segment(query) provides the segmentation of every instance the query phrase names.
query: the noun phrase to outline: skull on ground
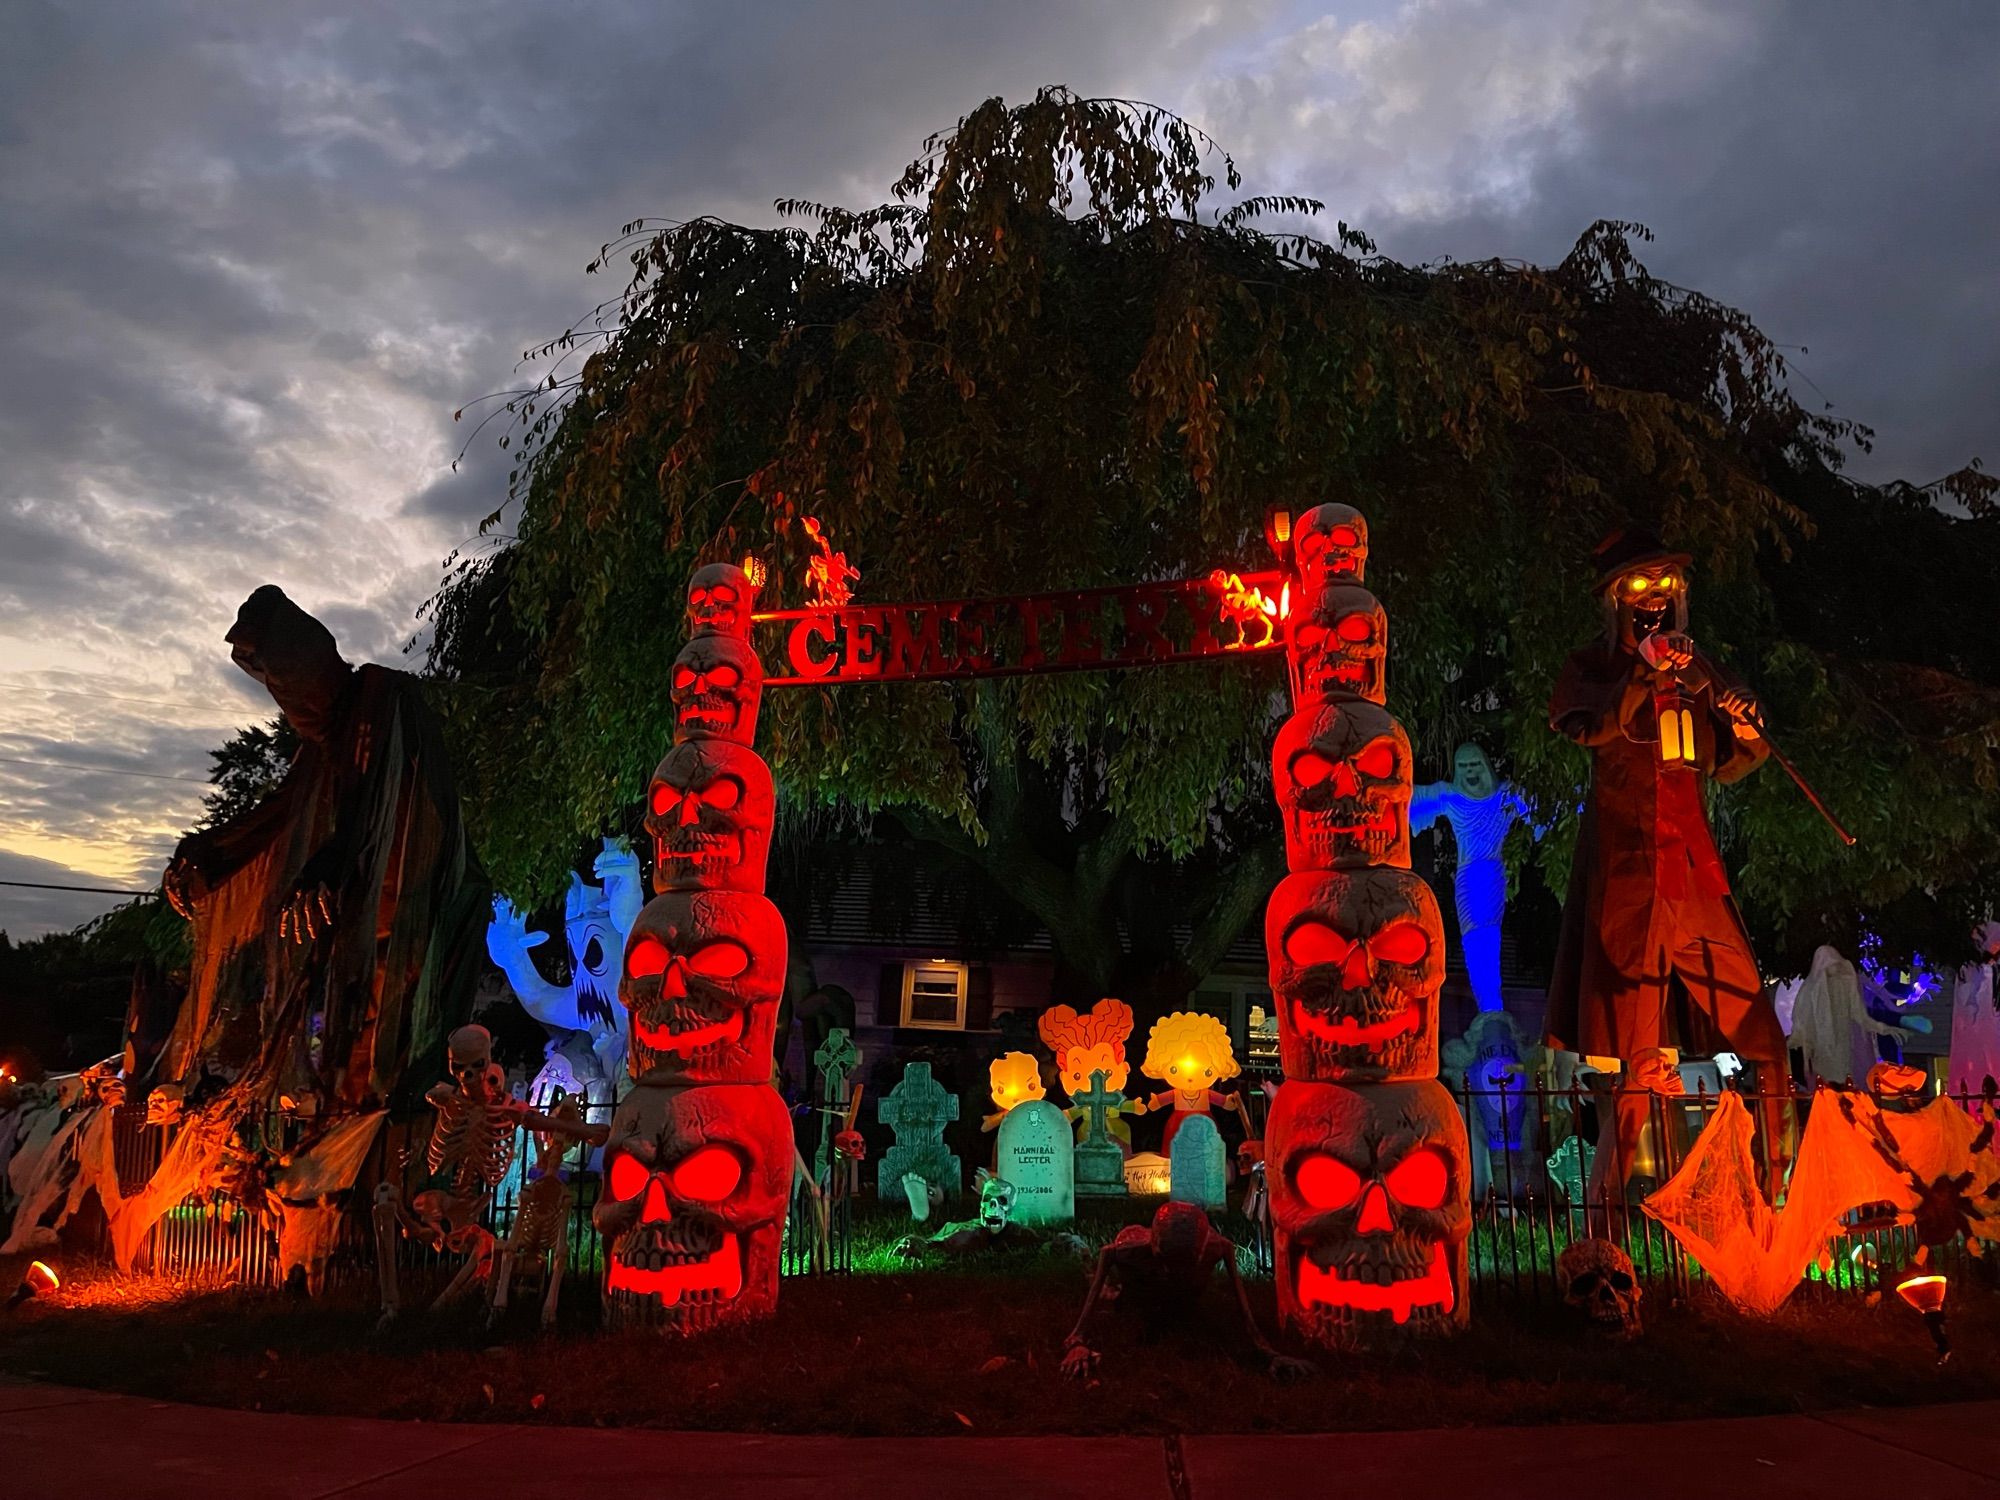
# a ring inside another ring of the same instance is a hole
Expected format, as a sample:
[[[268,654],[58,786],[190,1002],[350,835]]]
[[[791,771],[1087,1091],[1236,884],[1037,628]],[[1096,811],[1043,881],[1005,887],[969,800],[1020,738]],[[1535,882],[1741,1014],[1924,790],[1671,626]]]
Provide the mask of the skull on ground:
[[[1593,1237],[1577,1241],[1563,1251],[1556,1262],[1555,1277],[1566,1303],[1580,1312],[1594,1331],[1622,1338],[1636,1337],[1643,1331],[1639,1310],[1642,1294],[1629,1253],[1607,1240]]]

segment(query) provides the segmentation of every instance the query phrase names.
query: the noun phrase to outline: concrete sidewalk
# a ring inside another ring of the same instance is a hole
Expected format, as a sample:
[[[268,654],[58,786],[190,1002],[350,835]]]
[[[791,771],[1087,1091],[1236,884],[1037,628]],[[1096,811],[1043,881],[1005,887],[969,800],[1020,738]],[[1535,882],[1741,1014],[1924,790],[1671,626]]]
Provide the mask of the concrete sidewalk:
[[[1451,1500],[1546,1500],[1551,1493],[1600,1493],[1628,1500],[1748,1496],[1769,1500],[1860,1494],[1924,1496],[1924,1500],[1991,1500],[2000,1495],[2000,1403],[1664,1424],[1287,1436],[852,1439],[429,1423],[247,1413],[33,1384],[0,1384],[0,1495],[9,1500],[282,1500],[467,1494],[481,1500],[549,1500],[562,1495],[629,1494],[765,1500],[933,1500],[949,1496],[1031,1495],[1044,1500],[1241,1500],[1387,1500],[1444,1495]]]

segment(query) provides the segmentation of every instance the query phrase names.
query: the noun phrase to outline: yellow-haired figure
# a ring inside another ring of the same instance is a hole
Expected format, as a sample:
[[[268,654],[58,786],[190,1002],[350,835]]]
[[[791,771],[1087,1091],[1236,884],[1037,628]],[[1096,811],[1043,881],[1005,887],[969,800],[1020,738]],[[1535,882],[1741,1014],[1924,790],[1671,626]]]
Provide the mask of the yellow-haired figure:
[[[1057,1005],[1043,1012],[1038,1021],[1039,1035],[1054,1053],[1062,1085],[1073,1104],[1065,1112],[1076,1128],[1079,1141],[1087,1132],[1087,1111],[1072,1101],[1089,1090],[1093,1072],[1103,1072],[1107,1091],[1123,1092],[1130,1077],[1124,1048],[1135,1023],[1131,1008],[1120,999],[1105,997],[1083,1015],[1068,1005]],[[1118,1115],[1144,1113],[1145,1105],[1132,1099],[1107,1118],[1107,1131],[1128,1155],[1132,1146],[1130,1129]]]
[[[1173,1012],[1152,1026],[1142,1073],[1170,1086],[1147,1100],[1149,1112],[1171,1107],[1173,1111],[1164,1133],[1160,1154],[1170,1156],[1172,1139],[1188,1115],[1207,1114],[1216,1106],[1236,1112],[1248,1130],[1250,1119],[1239,1095],[1215,1092],[1210,1085],[1241,1073],[1225,1026],[1217,1017],[1195,1012]]]
[[[998,1111],[982,1118],[982,1132],[994,1130],[1008,1112],[1018,1104],[1044,1098],[1045,1090],[1040,1074],[1040,1063],[1031,1053],[1009,1052],[993,1060],[989,1066],[989,1081],[992,1100]]]

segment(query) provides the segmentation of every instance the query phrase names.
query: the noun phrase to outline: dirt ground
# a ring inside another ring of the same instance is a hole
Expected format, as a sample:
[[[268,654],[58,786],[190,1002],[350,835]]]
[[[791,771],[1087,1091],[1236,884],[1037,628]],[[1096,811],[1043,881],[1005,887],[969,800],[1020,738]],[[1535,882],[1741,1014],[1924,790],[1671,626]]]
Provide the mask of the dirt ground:
[[[538,1337],[528,1307],[489,1334],[477,1310],[414,1316],[378,1335],[370,1289],[353,1285],[310,1303],[275,1292],[209,1288],[73,1265],[62,1288],[0,1319],[0,1371],[61,1382],[217,1405],[386,1417],[855,1434],[1258,1432],[1644,1420],[2000,1397],[2000,1298],[1984,1287],[1953,1291],[1954,1362],[1939,1370],[1918,1317],[1891,1297],[1875,1305],[1807,1286],[1772,1320],[1746,1320],[1702,1294],[1680,1307],[1649,1302],[1646,1338],[1630,1346],[1593,1339],[1562,1308],[1476,1303],[1471,1331],[1450,1341],[1378,1356],[1315,1355],[1319,1373],[1297,1384],[1277,1384],[1253,1360],[1220,1279],[1180,1329],[1147,1344],[1110,1320],[1100,1375],[1089,1384],[1064,1380],[1057,1365],[1086,1284],[1081,1260],[1045,1253],[941,1268],[786,1281],[775,1321],[694,1341],[598,1334],[588,1285],[567,1301],[560,1331]],[[1252,1303],[1266,1331],[1275,1331],[1270,1285],[1252,1283]],[[0,1263],[0,1288],[14,1286],[26,1258]]]

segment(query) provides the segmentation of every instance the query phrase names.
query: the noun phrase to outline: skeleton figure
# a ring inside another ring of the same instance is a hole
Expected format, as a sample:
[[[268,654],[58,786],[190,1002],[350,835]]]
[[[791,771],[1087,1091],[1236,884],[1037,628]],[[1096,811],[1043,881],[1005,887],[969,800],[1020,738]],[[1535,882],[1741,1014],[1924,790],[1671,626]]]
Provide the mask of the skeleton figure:
[[[489,1290],[488,1326],[493,1326],[504,1316],[514,1280],[524,1269],[541,1276],[544,1290],[539,1324],[544,1332],[553,1329],[568,1252],[568,1222],[573,1196],[559,1169],[570,1144],[544,1132],[533,1136],[537,1162],[519,1199],[512,1233],[498,1246],[499,1264]],[[557,1099],[551,1117],[576,1126],[582,1123],[582,1111],[574,1099]]]
[[[1224,1267],[1252,1347],[1275,1378],[1286,1379],[1313,1373],[1310,1363],[1281,1354],[1268,1343],[1257,1326],[1236,1264],[1237,1246],[1214,1230],[1205,1212],[1194,1204],[1170,1200],[1157,1210],[1150,1226],[1128,1225],[1100,1253],[1082,1312],[1066,1341],[1062,1369],[1070,1378],[1083,1379],[1095,1371],[1101,1356],[1085,1341],[1085,1328],[1109,1289],[1117,1308],[1137,1313],[1150,1336],[1170,1322],[1184,1321],[1209,1284],[1218,1265]]]
[[[1642,1295],[1630,1257],[1625,1250],[1605,1239],[1590,1237],[1571,1244],[1558,1257],[1554,1274],[1566,1303],[1583,1314],[1592,1331],[1623,1339],[1637,1338],[1643,1331],[1639,1308]]]
[[[528,951],[549,941],[549,934],[528,932],[523,916],[504,897],[496,898],[487,933],[488,953],[502,970],[522,1005],[559,1043],[575,1033],[586,1036],[597,1064],[594,1072],[578,1079],[595,1098],[608,1101],[625,1065],[626,1036],[614,1005],[618,956],[645,900],[638,859],[622,840],[605,839],[592,871],[603,885],[591,887],[573,873],[565,905],[565,934],[571,980],[562,986],[548,982],[534,965]]]
[[[1031,1248],[1043,1244],[1043,1237],[1029,1227],[1012,1222],[1018,1193],[1014,1185],[981,1167],[975,1174],[979,1197],[978,1219],[972,1221],[948,1223],[930,1237],[906,1236],[895,1248],[895,1254],[904,1259],[920,1259],[927,1250],[939,1250],[955,1256],[982,1250]],[[1059,1235],[1056,1242],[1075,1241],[1075,1236]]]

